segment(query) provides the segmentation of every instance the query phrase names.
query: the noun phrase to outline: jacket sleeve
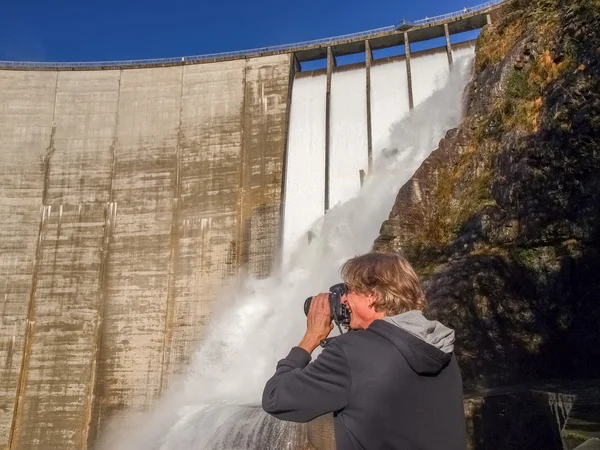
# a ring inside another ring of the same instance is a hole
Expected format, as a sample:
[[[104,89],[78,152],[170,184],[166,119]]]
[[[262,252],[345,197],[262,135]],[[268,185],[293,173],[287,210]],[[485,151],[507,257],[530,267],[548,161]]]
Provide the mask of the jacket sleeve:
[[[325,413],[339,411],[347,405],[349,399],[351,387],[351,372],[343,350],[337,342],[333,339],[313,364],[309,364],[311,358],[309,353],[298,347],[294,347],[285,359],[279,361],[275,374],[267,383],[263,393],[262,406],[266,412],[282,420],[298,422],[307,422]]]

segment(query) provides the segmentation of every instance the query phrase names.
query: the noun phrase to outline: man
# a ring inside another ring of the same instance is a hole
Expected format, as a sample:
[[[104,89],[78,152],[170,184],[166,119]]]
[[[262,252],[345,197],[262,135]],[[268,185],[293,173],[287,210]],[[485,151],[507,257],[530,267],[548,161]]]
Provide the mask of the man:
[[[342,277],[349,290],[342,300],[351,312],[351,331],[331,340],[314,363],[310,364],[311,353],[332,330],[327,292],[313,298],[307,320],[307,332],[297,347],[292,348],[288,356],[279,362],[274,376],[267,382],[263,395],[263,409],[283,421],[306,422],[326,413],[334,412],[337,450],[378,449],[417,450],[466,450],[466,435],[460,372],[453,353],[454,331],[438,322],[427,320],[422,313],[426,303],[418,277],[405,259],[396,253],[370,253],[349,260],[341,268]]]

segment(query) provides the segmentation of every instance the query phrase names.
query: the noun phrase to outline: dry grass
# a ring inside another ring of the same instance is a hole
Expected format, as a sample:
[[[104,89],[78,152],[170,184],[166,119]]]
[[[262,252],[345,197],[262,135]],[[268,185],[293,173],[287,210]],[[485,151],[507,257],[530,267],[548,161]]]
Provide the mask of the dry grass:
[[[536,47],[548,49],[540,53],[525,57],[525,67],[520,70],[514,68],[507,78],[504,93],[489,115],[469,118],[462,124],[471,130],[471,144],[463,151],[455,164],[448,164],[438,169],[435,174],[435,186],[431,194],[431,203],[426,210],[424,220],[414,243],[415,248],[439,248],[449,243],[465,223],[486,206],[495,205],[490,189],[494,168],[493,161],[499,149],[504,134],[513,131],[532,133],[539,131],[541,116],[544,106],[544,91],[573,63],[569,56],[557,63],[551,53],[553,35],[556,31],[558,18],[555,0],[538,0],[548,7],[535,9],[531,12],[527,9],[518,11],[505,20],[484,28],[478,39],[476,54],[476,69],[477,73],[502,61],[523,36],[527,27],[534,23],[538,39]]]
[[[533,133],[539,131],[540,118],[543,106],[543,94],[546,88],[562,74],[572,63],[569,57],[558,63],[554,61],[549,50],[545,50],[533,60],[529,68],[521,71],[515,69],[508,77],[505,96],[495,109],[500,113],[503,131],[514,130]]]
[[[498,121],[502,132],[516,131],[534,133],[539,130],[541,113],[543,109],[543,92],[571,63],[568,58],[558,64],[554,61],[548,49],[531,61],[527,69],[513,71],[508,77],[504,97],[498,102],[490,116],[484,119],[473,119],[469,125],[473,131],[471,145],[464,149],[457,163],[440,168],[436,174],[436,186],[432,194],[432,205],[427,211],[423,225],[417,238],[418,242],[431,245],[443,245],[451,240],[462,225],[483,208],[495,204],[489,189],[493,171],[493,159],[499,147],[499,142],[489,132],[493,120]],[[501,53],[495,53],[495,58]]]
[[[491,175],[489,157],[494,152],[483,152],[478,155],[476,146],[469,146],[462,153],[456,164],[450,165],[440,168],[436,174],[436,185],[432,195],[432,204],[427,210],[427,215],[417,237],[418,242],[437,245],[443,245],[450,241],[458,230],[472,215],[486,206],[495,204],[489,191]]]
[[[502,24],[489,26],[483,29],[478,39],[477,44],[475,68],[477,73],[492,65],[496,64],[506,57],[510,50],[516,43],[523,33],[523,27],[521,23],[517,21],[505,26]]]

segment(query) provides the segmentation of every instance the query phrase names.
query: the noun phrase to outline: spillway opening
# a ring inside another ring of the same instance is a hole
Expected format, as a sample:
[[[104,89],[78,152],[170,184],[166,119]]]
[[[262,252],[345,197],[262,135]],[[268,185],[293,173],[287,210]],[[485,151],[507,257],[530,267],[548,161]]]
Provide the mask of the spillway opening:
[[[413,53],[430,50],[446,46],[446,42],[445,37],[440,37],[432,39],[413,43],[410,44],[411,48],[411,53]]]
[[[318,59],[307,61],[302,61],[299,63],[300,67],[300,72],[307,72],[316,70],[327,69],[327,57],[322,59]]]
[[[363,63],[365,63],[366,59],[366,55],[364,51],[361,52],[347,55],[337,56],[335,57],[336,61],[336,66],[340,67],[341,66],[345,66]]]
[[[459,44],[470,43],[476,39],[479,35],[481,30],[477,29],[478,30],[473,30],[461,33],[458,33],[450,35],[450,41],[454,50],[454,46]]]
[[[385,60],[389,58],[397,57],[401,57],[405,56],[406,51],[404,45],[397,45],[399,46],[394,46],[383,48],[384,49],[373,50],[373,58],[376,62],[376,60]]]

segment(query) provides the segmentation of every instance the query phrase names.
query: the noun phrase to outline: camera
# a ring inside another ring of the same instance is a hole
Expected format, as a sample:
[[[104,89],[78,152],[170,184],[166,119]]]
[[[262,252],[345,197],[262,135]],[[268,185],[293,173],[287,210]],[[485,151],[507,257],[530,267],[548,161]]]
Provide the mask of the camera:
[[[330,287],[328,301],[329,299],[331,321],[332,319],[341,330],[341,326],[349,327],[350,323],[350,312],[346,305],[342,304],[341,300],[342,296],[348,293],[348,286],[344,283],[340,283]],[[304,308],[305,315],[308,315],[312,299],[312,297],[305,299]]]

